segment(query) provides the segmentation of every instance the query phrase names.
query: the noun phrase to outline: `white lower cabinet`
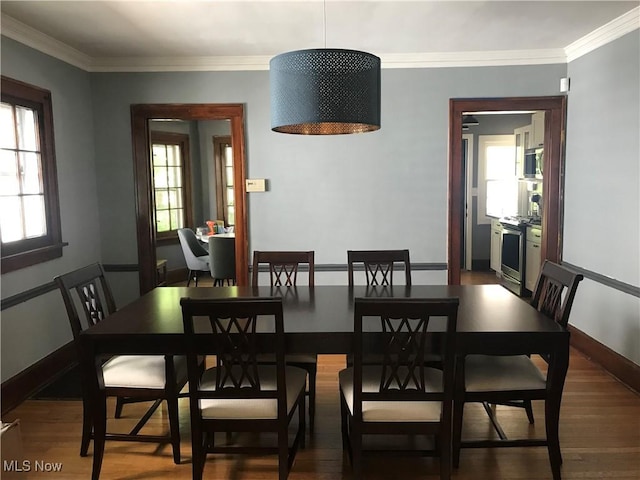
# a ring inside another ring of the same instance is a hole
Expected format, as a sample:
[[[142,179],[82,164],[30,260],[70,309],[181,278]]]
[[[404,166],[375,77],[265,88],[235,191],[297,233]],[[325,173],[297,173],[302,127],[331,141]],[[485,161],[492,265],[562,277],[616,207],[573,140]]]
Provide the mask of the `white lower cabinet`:
[[[533,292],[540,271],[541,265],[541,229],[537,228],[528,228],[527,232],[525,258],[525,288]]]
[[[490,251],[490,268],[500,275],[501,269],[501,242],[502,228],[500,223],[496,220],[492,220],[491,228]]]

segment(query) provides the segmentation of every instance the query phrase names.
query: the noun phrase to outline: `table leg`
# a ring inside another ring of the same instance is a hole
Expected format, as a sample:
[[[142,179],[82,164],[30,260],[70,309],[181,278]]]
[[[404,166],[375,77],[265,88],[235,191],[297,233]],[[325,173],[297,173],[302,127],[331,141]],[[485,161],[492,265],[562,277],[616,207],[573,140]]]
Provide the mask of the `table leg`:
[[[81,337],[80,348],[80,364],[83,377],[85,400],[84,406],[86,414],[90,415],[94,442],[93,455],[92,480],[99,480],[105,444],[106,432],[106,419],[107,413],[106,396],[103,389],[99,388],[103,383],[101,365],[100,359],[97,357],[94,344],[86,337]]]
[[[545,425],[548,450],[553,479],[556,480],[561,480],[561,470],[562,458],[559,439],[559,425],[561,401],[564,384],[564,380],[568,369],[569,357],[569,344],[568,339],[565,344],[559,345],[550,361],[549,370],[549,396],[545,403]]]

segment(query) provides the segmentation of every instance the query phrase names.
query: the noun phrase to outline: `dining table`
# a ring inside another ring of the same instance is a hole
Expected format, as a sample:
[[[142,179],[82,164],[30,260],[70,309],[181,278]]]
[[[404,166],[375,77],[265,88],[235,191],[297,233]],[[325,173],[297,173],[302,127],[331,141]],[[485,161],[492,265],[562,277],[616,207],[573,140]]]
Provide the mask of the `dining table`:
[[[353,352],[353,313],[354,299],[359,297],[402,298],[459,298],[456,337],[456,358],[463,361],[465,356],[471,354],[511,355],[526,354],[540,354],[554,358],[558,365],[568,365],[569,351],[569,332],[525,301],[500,285],[449,285],[375,286],[317,285],[313,287],[228,286],[224,287],[158,287],[121,308],[96,325],[82,332],[80,339],[83,358],[98,358],[105,355],[122,354],[149,354],[180,355],[186,353],[187,345],[184,333],[180,300],[186,297],[204,299],[271,297],[282,297],[286,353],[348,354]],[[106,402],[106,398],[99,393],[99,369],[84,366],[91,402]],[[94,426],[106,423],[104,404],[99,408],[89,407],[93,413]],[[101,467],[104,444],[97,453],[94,449],[93,471],[96,479]],[[560,397],[563,385],[549,385],[550,389]],[[263,332],[264,345],[268,344],[273,333]]]

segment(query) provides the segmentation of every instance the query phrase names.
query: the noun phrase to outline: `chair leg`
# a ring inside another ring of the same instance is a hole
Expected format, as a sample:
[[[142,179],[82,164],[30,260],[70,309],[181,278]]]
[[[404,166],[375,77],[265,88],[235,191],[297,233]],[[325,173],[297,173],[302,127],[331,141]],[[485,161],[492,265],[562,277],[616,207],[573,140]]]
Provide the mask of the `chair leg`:
[[[298,415],[299,429],[301,433],[300,444],[301,449],[306,447],[306,404],[305,406],[306,393],[301,396],[300,404],[298,406]]]
[[[117,397],[116,400],[116,404],[114,417],[117,418],[121,418],[122,412],[123,407],[125,403],[123,397]]]
[[[92,480],[99,480],[105,445],[106,435],[106,417],[107,413],[106,404],[106,399],[104,395],[101,395],[95,399],[93,410],[94,444],[93,458],[92,475]]]
[[[309,427],[310,435],[314,433],[315,420],[316,398],[316,386],[317,366],[318,365],[314,364],[309,366],[308,373],[309,389],[308,393],[309,399]]]
[[[179,427],[178,404],[177,392],[173,394],[169,393],[166,400],[167,404],[171,441],[174,461],[176,465],[180,465],[180,438]]]
[[[532,403],[531,400],[525,400],[523,401],[528,420],[530,424],[534,424],[535,421],[532,407]]]
[[[453,402],[444,400],[443,404],[442,421],[440,434],[436,436],[436,443],[440,458],[440,480],[450,480],[452,467],[452,440],[453,420],[452,416]]]
[[[351,459],[352,463],[353,476],[354,480],[360,480],[362,477],[362,434],[360,431],[359,427],[355,426],[352,421],[352,427],[350,440],[351,446],[352,455]]]
[[[341,388],[339,393],[340,399],[340,409],[341,427],[341,431],[342,445],[343,451],[347,449],[347,443],[348,439],[347,426],[346,424],[347,420],[347,406]]]
[[[288,429],[286,423],[283,428],[282,425],[278,430],[278,462],[279,480],[287,480],[288,475],[289,471],[289,459],[288,436]]]
[[[82,438],[81,443],[80,456],[84,457],[88,455],[88,450],[91,438],[92,428],[93,423],[92,420],[92,414],[87,399],[83,399],[83,415]]]
[[[188,272],[187,282],[186,286],[188,287],[190,286],[190,282],[192,277],[192,272],[190,269]]]
[[[463,400],[455,400],[453,407],[452,446],[452,464],[455,469],[459,467],[461,444],[461,437],[463,420],[464,404]]]
[[[203,435],[198,426],[196,425],[194,420],[191,423],[192,463],[192,480],[202,480],[204,466],[206,459],[206,451],[203,444]],[[192,415],[196,414],[192,411]]]
[[[548,398],[545,402],[545,426],[549,458],[553,477],[553,480],[561,480],[561,472],[562,458],[559,440],[559,426],[560,400],[554,401]]]

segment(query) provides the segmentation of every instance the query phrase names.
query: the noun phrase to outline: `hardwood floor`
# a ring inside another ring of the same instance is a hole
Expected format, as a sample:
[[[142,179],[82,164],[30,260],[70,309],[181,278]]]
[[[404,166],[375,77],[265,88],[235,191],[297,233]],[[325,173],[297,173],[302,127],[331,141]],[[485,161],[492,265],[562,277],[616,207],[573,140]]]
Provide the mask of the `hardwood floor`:
[[[495,271],[476,271],[462,270],[460,278],[462,285],[473,285],[492,284],[496,284],[500,283],[500,279],[496,275]]]
[[[619,383],[572,348],[570,365],[562,405],[560,436],[564,461],[562,472],[564,480],[602,479],[631,480],[640,478],[640,396]],[[3,420],[21,419],[24,458],[32,461],[61,462],[62,473],[18,474],[18,478],[85,480],[90,477],[92,457],[79,457],[82,408],[80,401],[28,400],[7,415]],[[341,449],[337,373],[344,365],[344,356],[319,356],[316,433],[298,454],[289,478],[293,480],[331,480],[351,478],[349,464]],[[188,399],[180,399],[182,450],[182,465],[173,464],[170,446],[159,447],[154,444],[107,442],[101,480],[179,480],[191,478]],[[504,448],[500,449],[466,449],[461,452],[460,468],[452,475],[455,480],[544,480],[551,476],[546,448]],[[277,462],[275,456],[208,456],[204,478],[220,480],[257,480],[277,478]],[[379,457],[366,459],[364,477],[369,480],[396,479],[438,479],[438,459]],[[498,406],[498,416],[506,433],[538,435],[545,429],[543,405],[534,401],[536,424],[530,427],[523,410]],[[492,433],[486,414],[479,405],[469,405],[465,410],[464,437],[482,438]],[[122,432],[131,427],[143,407],[127,404],[120,420],[109,420],[109,429]],[[147,430],[161,432],[167,428],[166,409],[161,408],[154,415]],[[264,437],[252,440],[266,442],[272,439]],[[113,415],[114,404],[110,402],[109,411]]]

